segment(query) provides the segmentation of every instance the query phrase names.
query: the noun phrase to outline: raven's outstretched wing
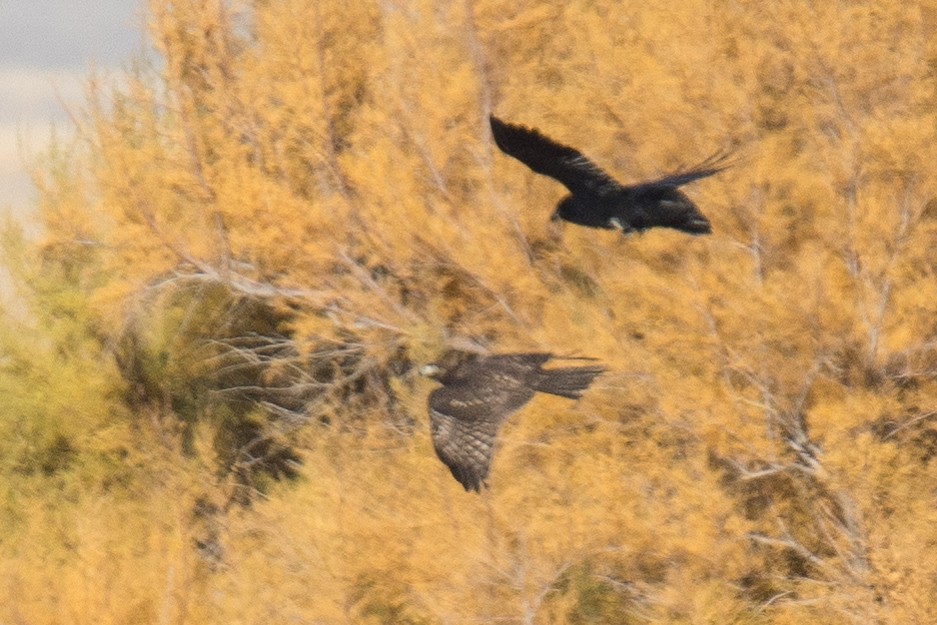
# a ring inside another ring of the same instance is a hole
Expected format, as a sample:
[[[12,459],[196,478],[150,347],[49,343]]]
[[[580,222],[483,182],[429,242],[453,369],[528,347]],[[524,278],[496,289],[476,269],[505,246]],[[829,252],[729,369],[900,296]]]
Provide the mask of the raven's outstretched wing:
[[[697,165],[686,169],[680,169],[663,177],[629,186],[629,188],[634,189],[657,187],[666,187],[675,188],[703,178],[711,176],[732,166],[730,159],[731,154],[723,152],[716,152]]]
[[[562,183],[574,194],[589,194],[602,195],[621,188],[620,185],[605,172],[577,150],[559,143],[547,137],[535,129],[519,125],[507,123],[494,116],[490,116],[490,122],[495,142],[502,151],[522,162],[535,172],[552,177]]]

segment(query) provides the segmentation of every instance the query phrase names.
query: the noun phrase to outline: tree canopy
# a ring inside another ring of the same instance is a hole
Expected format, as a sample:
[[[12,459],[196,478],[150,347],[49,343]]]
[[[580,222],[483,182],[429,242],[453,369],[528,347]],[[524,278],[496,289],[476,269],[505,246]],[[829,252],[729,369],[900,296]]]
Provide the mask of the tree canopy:
[[[169,622],[772,624],[923,623],[937,619],[937,513],[933,496],[937,475],[937,105],[937,2],[778,3],[561,1],[149,0],[146,22],[153,51],[112,82],[90,76],[76,141],[55,145],[35,164],[37,235],[8,223],[1,247],[18,292],[0,327],[0,581],[0,620],[35,624]],[[580,402],[540,395],[503,426],[487,492],[468,495],[433,454],[425,399],[433,385],[414,374],[419,366],[460,345],[496,352],[543,352],[597,358],[607,370]],[[698,239],[662,229],[635,236],[550,224],[550,209],[565,191],[520,166],[504,167],[487,122],[491,112],[563,139],[624,180],[650,179],[702,160],[718,146],[733,150],[739,164],[693,188],[714,232]]]

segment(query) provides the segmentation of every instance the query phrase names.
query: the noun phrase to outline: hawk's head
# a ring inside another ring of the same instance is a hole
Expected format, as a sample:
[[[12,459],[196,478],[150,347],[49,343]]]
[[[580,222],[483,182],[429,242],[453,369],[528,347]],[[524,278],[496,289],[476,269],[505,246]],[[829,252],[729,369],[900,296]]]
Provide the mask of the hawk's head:
[[[465,351],[457,349],[449,349],[440,356],[436,362],[424,365],[418,370],[420,375],[445,383],[447,382],[447,377],[463,364],[478,360],[482,354],[471,351]]]

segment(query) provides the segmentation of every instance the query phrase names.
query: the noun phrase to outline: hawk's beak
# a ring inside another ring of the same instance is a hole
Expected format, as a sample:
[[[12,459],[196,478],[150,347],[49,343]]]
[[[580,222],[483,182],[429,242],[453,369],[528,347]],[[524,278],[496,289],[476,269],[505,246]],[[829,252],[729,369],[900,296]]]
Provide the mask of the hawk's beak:
[[[437,365],[429,364],[424,366],[419,369],[419,375],[426,377],[432,377],[440,373],[441,369]]]

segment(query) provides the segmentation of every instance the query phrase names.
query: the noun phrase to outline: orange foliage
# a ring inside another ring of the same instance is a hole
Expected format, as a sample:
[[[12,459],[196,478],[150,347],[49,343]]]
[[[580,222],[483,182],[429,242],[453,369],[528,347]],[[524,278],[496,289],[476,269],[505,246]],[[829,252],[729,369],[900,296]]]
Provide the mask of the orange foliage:
[[[17,514],[5,511],[0,619],[35,623],[83,622],[576,623],[924,623],[937,619],[937,563],[925,551],[937,538],[931,486],[937,476],[937,235],[935,89],[937,2],[725,3],[514,2],[489,0],[399,2],[151,0],[148,25],[160,62],[126,77],[117,88],[94,84],[82,142],[67,168],[50,163],[41,195],[42,237],[31,251],[35,273],[73,298],[58,309],[96,348],[34,357],[66,368],[56,389],[75,388],[75,372],[99,366],[86,412],[119,415],[63,431],[84,465],[26,477],[3,464],[8,495],[28,481],[31,494]],[[504,427],[487,492],[467,495],[433,456],[418,366],[470,341],[495,352],[531,349],[597,357],[610,369],[578,404],[538,397]],[[486,125],[490,111],[580,148],[625,183],[653,176],[727,147],[736,150],[737,166],[687,189],[713,223],[713,236],[694,238],[668,231],[631,236],[546,223],[562,189],[497,151]],[[16,400],[6,412],[36,410],[8,367],[0,376]],[[63,479],[68,498],[42,493],[43,480]],[[40,324],[52,346],[64,341],[54,319]],[[116,466],[126,473],[115,490],[106,477]]]

